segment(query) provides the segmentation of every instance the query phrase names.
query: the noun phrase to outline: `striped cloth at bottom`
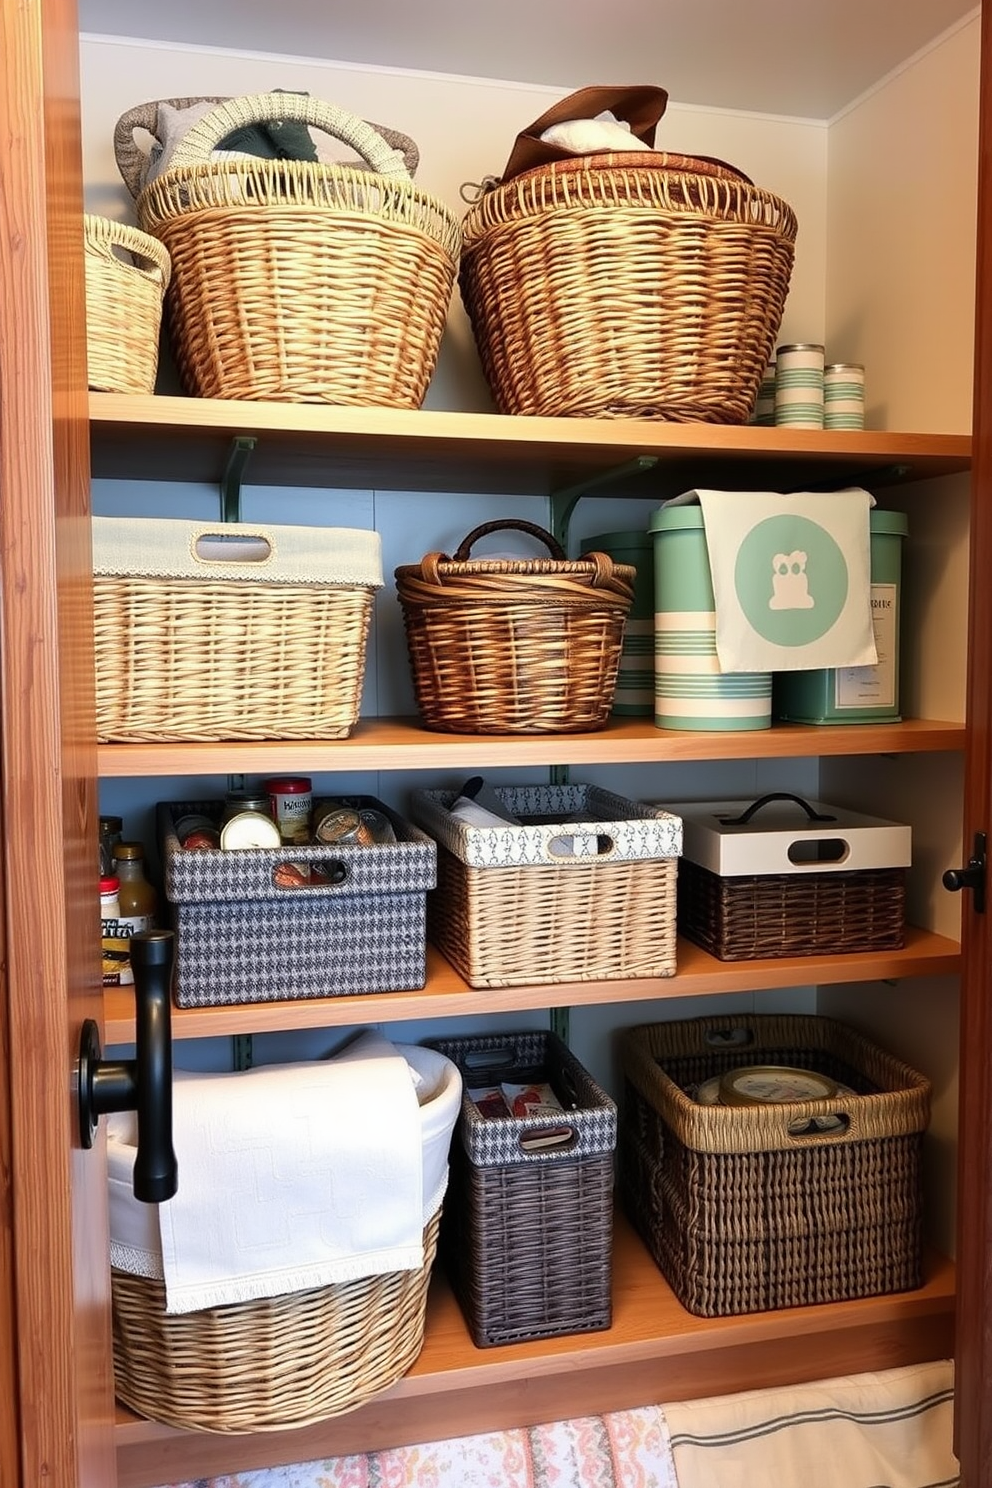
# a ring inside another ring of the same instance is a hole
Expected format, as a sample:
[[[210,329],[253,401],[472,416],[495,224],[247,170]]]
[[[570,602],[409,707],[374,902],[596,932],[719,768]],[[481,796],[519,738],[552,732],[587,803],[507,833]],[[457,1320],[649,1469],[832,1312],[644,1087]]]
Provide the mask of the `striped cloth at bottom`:
[[[779,1488],[955,1488],[959,1476],[952,1450],[953,1366],[949,1360],[793,1386],[641,1408],[356,1455],[243,1472],[161,1488],[690,1488],[750,1488],[772,1482]]]

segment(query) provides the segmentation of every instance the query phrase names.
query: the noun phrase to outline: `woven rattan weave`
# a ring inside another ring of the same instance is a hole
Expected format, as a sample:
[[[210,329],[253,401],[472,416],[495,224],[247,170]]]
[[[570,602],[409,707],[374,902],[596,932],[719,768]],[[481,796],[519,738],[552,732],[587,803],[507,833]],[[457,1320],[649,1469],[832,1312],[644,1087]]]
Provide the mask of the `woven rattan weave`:
[[[352,1410],[399,1379],[411,1366],[422,1348],[427,1294],[440,1220],[440,1210],[425,1227],[423,1268],[374,1276],[304,1292],[175,1315],[166,1314],[164,1283],[113,1269],[112,1302],[115,1384],[118,1399],[138,1413],[176,1426],[216,1432],[250,1432],[304,1425]]]
[[[624,1084],[620,1124],[620,1183],[626,1209],[683,1306],[700,1316],[718,1316],[837,1301],[917,1288],[922,1280],[921,1150],[929,1115],[929,1081],[843,1024],[811,1016],[735,1015],[641,1026],[624,1032],[619,1045]],[[729,1107],[699,1103],[692,1093],[701,1082],[730,1069],[753,1064],[783,1064],[816,1070],[858,1093],[793,1104]]]
[[[138,394],[154,392],[157,371],[163,298],[171,277],[169,253],[156,239],[130,226],[88,214],[84,218],[88,385],[92,390]]]
[[[767,191],[723,173],[679,171],[642,153],[638,158],[595,156],[556,162],[522,174],[485,193],[464,217],[460,286],[497,409],[505,413],[746,423],[776,340],[790,281],[797,224],[790,206]]]
[[[457,266],[461,234],[456,218],[440,201],[413,184],[400,156],[365,122],[302,94],[280,93],[232,100],[216,108],[181,141],[167,170],[142,190],[137,206],[141,226],[166,244],[174,266],[168,306],[173,351],[186,392],[205,397],[411,408],[420,406],[434,369]],[[265,118],[297,118],[333,133],[358,149],[375,169],[367,171],[336,165],[252,159],[209,160],[213,146],[239,125]]]
[[[418,564],[400,566],[395,575],[404,620],[418,708],[427,727],[443,731],[474,733],[535,733],[585,731],[603,727],[609,719],[636,570],[601,553],[570,562],[554,537],[528,522],[504,521],[483,524],[467,535],[453,557],[431,552]],[[547,545],[553,556],[540,559],[470,558],[472,544],[489,533],[509,529],[526,531]]]

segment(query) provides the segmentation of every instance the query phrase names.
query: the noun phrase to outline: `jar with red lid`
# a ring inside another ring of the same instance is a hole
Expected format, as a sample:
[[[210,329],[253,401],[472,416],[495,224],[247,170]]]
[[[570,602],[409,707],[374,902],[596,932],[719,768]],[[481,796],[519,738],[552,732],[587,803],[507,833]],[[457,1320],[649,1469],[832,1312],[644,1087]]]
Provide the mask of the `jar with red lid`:
[[[266,780],[264,787],[270,799],[273,817],[279,830],[280,838],[284,843],[307,844],[310,839],[310,819],[312,807],[312,780],[308,777],[278,777]]]

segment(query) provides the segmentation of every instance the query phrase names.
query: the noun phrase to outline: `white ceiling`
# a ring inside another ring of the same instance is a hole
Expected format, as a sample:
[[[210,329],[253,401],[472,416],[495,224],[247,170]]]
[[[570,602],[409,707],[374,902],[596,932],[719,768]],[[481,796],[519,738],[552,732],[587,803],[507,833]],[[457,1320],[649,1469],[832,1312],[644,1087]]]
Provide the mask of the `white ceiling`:
[[[78,0],[83,31],[414,69],[561,86],[563,92],[591,83],[650,83],[668,88],[672,102],[827,119],[975,9],[975,0],[557,0],[298,0]]]

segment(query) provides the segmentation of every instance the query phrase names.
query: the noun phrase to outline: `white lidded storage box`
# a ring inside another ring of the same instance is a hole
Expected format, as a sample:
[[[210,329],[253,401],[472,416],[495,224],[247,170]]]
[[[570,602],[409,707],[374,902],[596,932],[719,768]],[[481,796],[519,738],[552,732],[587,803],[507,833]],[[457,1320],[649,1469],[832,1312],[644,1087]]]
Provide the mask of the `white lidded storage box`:
[[[681,933],[722,960],[896,949],[904,942],[905,871],[911,860],[911,827],[785,793],[773,793],[755,800],[694,801],[674,805],[683,820],[683,858],[679,876],[678,920]]]
[[[347,737],[358,718],[373,592],[383,584],[379,534],[361,529],[196,523],[176,520],[93,517],[93,539],[97,732],[99,742],[327,739]]]

